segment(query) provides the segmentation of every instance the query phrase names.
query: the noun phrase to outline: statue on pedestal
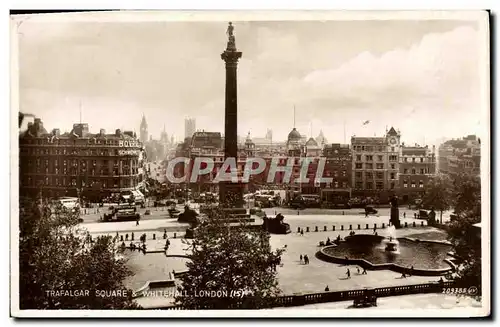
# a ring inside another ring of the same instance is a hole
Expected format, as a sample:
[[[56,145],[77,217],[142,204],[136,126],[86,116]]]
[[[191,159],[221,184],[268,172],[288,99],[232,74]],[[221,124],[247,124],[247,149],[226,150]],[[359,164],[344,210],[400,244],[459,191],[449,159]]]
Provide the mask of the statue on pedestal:
[[[228,38],[227,49],[230,50],[236,50],[235,39],[233,32],[234,31],[234,27],[230,21],[226,32],[227,36],[228,34]]]
[[[398,200],[397,196],[393,196],[390,200],[391,207],[390,210],[390,221],[392,225],[394,225],[395,228],[400,228],[401,224],[400,225],[399,212]]]

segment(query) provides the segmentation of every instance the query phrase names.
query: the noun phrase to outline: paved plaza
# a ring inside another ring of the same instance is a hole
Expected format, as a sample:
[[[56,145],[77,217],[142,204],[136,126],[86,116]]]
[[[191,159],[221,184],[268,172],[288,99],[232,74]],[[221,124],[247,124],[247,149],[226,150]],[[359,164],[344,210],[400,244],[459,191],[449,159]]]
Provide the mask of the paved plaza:
[[[367,271],[365,275],[357,273],[357,266],[329,263],[316,258],[315,253],[320,250],[319,242],[349,235],[349,224],[357,234],[373,234],[373,224],[378,225],[377,234],[387,237],[388,229],[381,229],[382,223],[387,224],[390,217],[384,216],[340,215],[299,214],[301,215],[285,215],[285,222],[290,224],[292,232],[285,235],[272,234],[270,242],[273,249],[286,248],[282,258],[282,265],[277,267],[279,285],[284,295],[306,293],[323,292],[326,286],[333,291],[425,283],[438,281],[440,277],[412,276],[402,278],[401,274],[388,270]],[[163,251],[164,245],[163,232],[166,228],[170,244],[167,254],[172,256],[181,255],[189,255],[189,240],[182,238],[188,225],[179,223],[173,218],[143,220],[137,227],[135,222],[84,223],[80,226],[86,229],[94,236],[103,235],[116,235],[117,231],[121,235],[135,233],[135,243],[143,232],[147,234],[147,251]],[[126,281],[128,288],[137,289],[150,280],[168,279],[168,272],[184,270],[186,261],[165,257],[165,253],[152,253],[144,255],[137,252],[129,262],[135,274]],[[423,220],[411,218],[402,218],[402,225],[407,222],[410,227],[416,221],[417,227],[402,228],[396,231],[398,237],[410,236],[416,238],[445,240],[444,232],[436,228],[420,225]],[[142,299],[141,303],[147,306],[160,306],[170,300],[155,299],[149,300]],[[302,264],[298,258],[306,253],[311,261],[308,265]],[[311,230],[302,235],[296,231],[298,227]],[[352,276],[347,279],[346,272],[349,267]],[[365,225],[369,224],[370,228],[366,230]],[[318,225],[318,233],[314,230]],[[328,231],[323,231],[325,225]],[[361,230],[357,229],[359,223]],[[340,226],[344,226],[343,232]],[[155,234],[155,240],[151,234]]]

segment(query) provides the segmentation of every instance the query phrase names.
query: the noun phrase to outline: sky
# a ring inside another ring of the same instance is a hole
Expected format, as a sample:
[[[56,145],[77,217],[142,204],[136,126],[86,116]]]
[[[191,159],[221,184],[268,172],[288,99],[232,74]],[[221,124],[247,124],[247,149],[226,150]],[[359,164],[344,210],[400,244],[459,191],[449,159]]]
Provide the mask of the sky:
[[[478,23],[473,21],[443,20],[271,21],[235,21],[233,22],[237,48],[243,54],[238,66],[238,134],[263,137],[267,129],[273,129],[273,141],[285,140],[294,125],[294,106],[295,110],[295,127],[303,134],[316,137],[321,129],[330,143],[349,143],[351,136],[380,136],[392,126],[401,131],[403,142],[432,144],[444,138],[459,137],[480,132],[490,124],[480,119],[481,91],[487,86],[479,73],[486,63],[480,57],[484,48]],[[197,129],[224,132],[224,106],[225,68],[220,56],[226,45],[226,22],[88,22],[27,19],[17,27],[19,50],[19,110],[39,116],[47,129],[58,128],[69,132],[73,123],[86,122],[96,134],[101,127],[111,132],[118,128],[138,131],[143,113],[147,120],[150,134],[157,139],[163,129],[178,140],[184,138],[184,118],[195,117]]]

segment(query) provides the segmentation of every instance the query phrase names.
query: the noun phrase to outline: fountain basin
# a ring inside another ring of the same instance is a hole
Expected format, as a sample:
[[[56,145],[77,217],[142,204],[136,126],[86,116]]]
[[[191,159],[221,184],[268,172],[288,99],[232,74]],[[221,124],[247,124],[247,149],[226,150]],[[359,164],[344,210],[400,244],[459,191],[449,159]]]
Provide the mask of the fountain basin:
[[[404,238],[397,238],[397,243],[396,252],[390,251],[386,251],[387,239],[381,236],[373,235],[360,234],[347,237],[340,244],[325,247],[317,253],[317,257],[322,260],[334,263],[349,264],[355,264],[370,270],[381,270],[385,269],[425,276],[436,276],[443,275],[452,270],[452,266],[448,261],[448,253],[451,249],[450,244],[433,242],[431,243],[417,242]],[[410,271],[413,265],[413,272]]]

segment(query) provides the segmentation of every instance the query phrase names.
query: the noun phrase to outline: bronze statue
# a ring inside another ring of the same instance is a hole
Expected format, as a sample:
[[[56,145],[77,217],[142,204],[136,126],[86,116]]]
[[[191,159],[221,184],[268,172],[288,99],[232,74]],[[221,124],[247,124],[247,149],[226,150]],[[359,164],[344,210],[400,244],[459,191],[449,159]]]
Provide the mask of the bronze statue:
[[[234,27],[232,24],[232,22],[229,22],[229,24],[226,33],[228,36],[228,40],[227,49],[230,50],[236,50],[235,42],[235,38],[233,33],[234,29]]]
[[[227,34],[229,37],[233,36],[234,26],[233,27],[232,22],[229,22],[229,25],[227,29]]]

